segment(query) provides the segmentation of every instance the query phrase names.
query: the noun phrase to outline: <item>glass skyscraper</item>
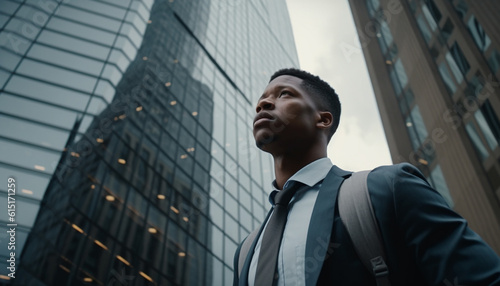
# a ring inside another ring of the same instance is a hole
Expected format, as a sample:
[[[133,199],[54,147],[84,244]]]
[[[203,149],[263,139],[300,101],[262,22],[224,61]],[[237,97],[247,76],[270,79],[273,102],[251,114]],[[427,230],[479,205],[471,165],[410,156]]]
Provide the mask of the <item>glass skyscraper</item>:
[[[229,0],[210,1],[152,0],[67,0],[63,1],[37,0],[14,1],[0,0],[0,204],[0,284],[15,285],[231,285],[233,255],[238,243],[262,221],[267,210],[267,192],[273,176],[271,158],[256,148],[250,131],[255,103],[273,72],[282,67],[299,66],[285,1]],[[13,222],[15,231],[16,278],[9,278],[9,233]],[[9,197],[15,198],[15,221],[9,221],[7,210]],[[15,178],[15,195],[8,195],[7,178]]]
[[[496,18],[500,11],[500,4],[489,1],[455,0],[440,1],[434,0],[349,0],[358,31],[362,49],[371,78],[392,158],[395,163],[406,161],[416,165],[453,208],[467,219],[471,227],[478,233],[500,254],[500,111],[499,91],[500,65],[500,30]],[[347,47],[350,53],[361,52],[361,48]]]

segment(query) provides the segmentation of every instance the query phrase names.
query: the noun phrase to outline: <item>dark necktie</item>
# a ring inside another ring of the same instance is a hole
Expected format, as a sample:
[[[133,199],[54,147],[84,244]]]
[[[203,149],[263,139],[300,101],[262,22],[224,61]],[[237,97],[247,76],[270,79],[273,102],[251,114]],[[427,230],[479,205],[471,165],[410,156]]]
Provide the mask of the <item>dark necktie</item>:
[[[284,229],[288,214],[288,205],[292,197],[303,184],[299,182],[292,181],[289,187],[277,193],[274,198],[275,204],[273,213],[266,227],[263,237],[256,271],[255,284],[257,286],[272,286],[277,281],[278,275],[276,272],[277,260]]]

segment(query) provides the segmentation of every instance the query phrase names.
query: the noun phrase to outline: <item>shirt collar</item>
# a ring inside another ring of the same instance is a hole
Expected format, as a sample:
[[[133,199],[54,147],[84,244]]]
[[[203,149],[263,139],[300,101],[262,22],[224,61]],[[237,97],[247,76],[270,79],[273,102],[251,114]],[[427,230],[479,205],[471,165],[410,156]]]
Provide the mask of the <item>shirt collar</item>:
[[[297,181],[306,185],[312,187],[325,178],[328,173],[333,165],[329,158],[325,157],[312,162],[307,165],[301,169],[297,172],[285,182],[283,188],[285,188],[293,181]],[[273,193],[272,191],[269,197],[269,201],[274,205],[274,196],[279,190],[276,186],[276,181],[274,180],[272,184],[273,188]]]

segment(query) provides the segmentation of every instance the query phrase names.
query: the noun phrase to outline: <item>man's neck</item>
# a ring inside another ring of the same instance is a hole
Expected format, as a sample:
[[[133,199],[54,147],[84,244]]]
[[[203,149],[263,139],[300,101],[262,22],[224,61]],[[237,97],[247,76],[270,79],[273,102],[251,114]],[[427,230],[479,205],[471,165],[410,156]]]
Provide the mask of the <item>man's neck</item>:
[[[323,158],[327,156],[326,152],[326,148],[322,151],[315,151],[320,150],[319,148],[315,150],[313,149],[308,154],[307,152],[302,154],[299,153],[279,155],[280,156],[274,156],[274,163],[276,179],[276,184],[279,189],[282,189],[287,180],[297,172],[304,167],[313,162],[319,159]]]

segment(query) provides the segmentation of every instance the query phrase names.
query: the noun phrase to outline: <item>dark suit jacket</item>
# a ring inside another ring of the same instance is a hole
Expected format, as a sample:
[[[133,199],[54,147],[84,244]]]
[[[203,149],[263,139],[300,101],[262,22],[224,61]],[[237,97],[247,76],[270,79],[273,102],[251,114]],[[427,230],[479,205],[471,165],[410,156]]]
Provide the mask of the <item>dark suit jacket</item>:
[[[376,168],[368,176],[368,187],[373,207],[380,229],[386,253],[389,270],[389,279],[392,285],[443,285],[447,286],[470,285],[500,285],[500,259],[494,252],[480,237],[467,227],[467,222],[460,216],[448,207],[441,195],[432,189],[418,169],[409,164],[404,163],[396,165]],[[337,207],[337,196],[340,185],[351,173],[334,166],[324,180],[314,207],[306,243],[305,268],[306,285],[376,285],[374,278],[363,265],[356,254],[347,232],[340,219]],[[235,254],[235,272],[234,285],[247,285],[248,269],[257,238],[253,244],[243,267],[240,279],[237,274],[240,245]]]

